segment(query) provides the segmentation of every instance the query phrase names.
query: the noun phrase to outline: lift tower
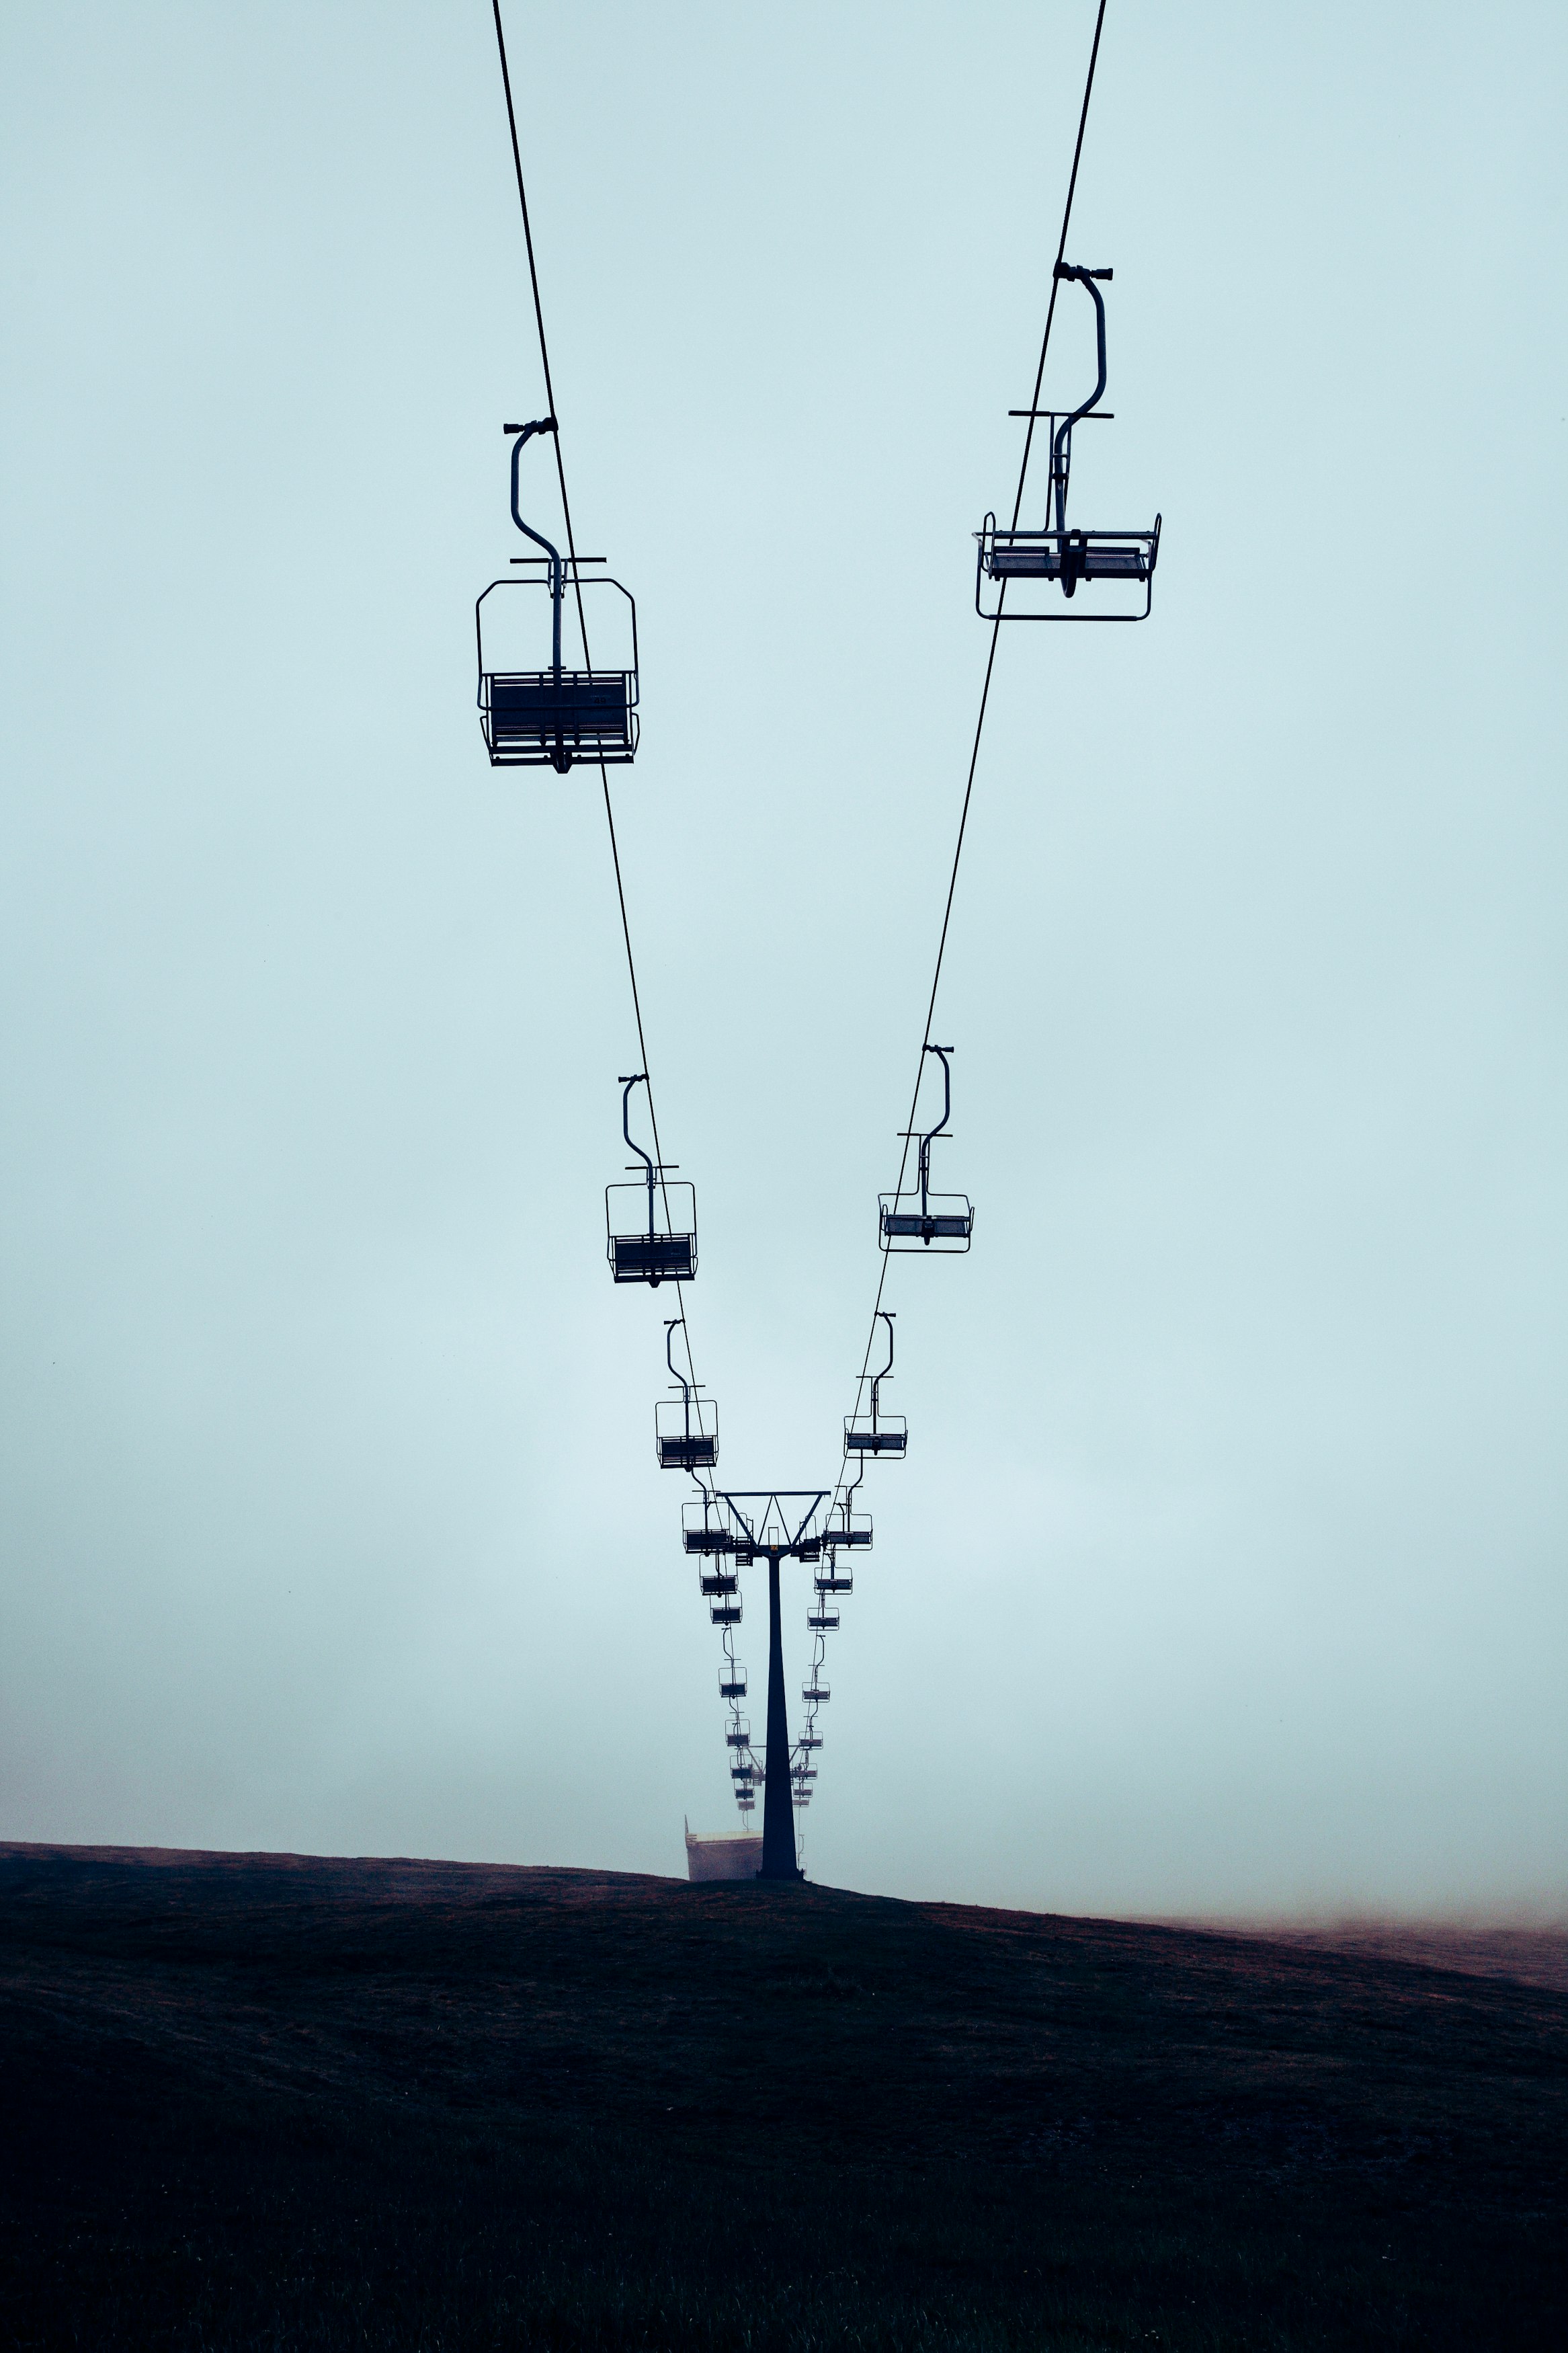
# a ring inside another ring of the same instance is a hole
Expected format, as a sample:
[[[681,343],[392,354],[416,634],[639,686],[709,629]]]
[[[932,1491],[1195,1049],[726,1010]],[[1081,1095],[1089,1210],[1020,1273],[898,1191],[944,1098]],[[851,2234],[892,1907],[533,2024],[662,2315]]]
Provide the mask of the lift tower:
[[[769,1573],[770,1643],[763,1795],[763,1861],[758,1876],[765,1880],[798,1881],[804,1875],[798,1866],[794,1816],[792,1765],[784,1672],[781,1622],[780,1563],[787,1557],[816,1564],[823,1557],[822,1508],[829,1501],[828,1491],[735,1491],[705,1489],[701,1531],[693,1528],[687,1536],[688,1548],[731,1552],[737,1569],[765,1557]],[[714,1527],[714,1511],[721,1505],[722,1534]]]

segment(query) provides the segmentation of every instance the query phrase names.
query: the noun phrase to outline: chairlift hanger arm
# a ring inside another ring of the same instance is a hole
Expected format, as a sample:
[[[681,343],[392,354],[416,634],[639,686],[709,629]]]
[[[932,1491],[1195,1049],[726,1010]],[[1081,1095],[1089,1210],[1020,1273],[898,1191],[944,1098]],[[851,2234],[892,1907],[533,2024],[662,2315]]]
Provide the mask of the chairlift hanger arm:
[[[691,1398],[691,1386],[678,1371],[674,1366],[672,1356],[673,1331],[677,1328],[684,1328],[684,1316],[666,1320],[667,1340],[667,1364],[675,1383],[681,1388],[684,1401],[689,1409]]]
[[[953,1050],[927,1042],[921,1051],[936,1054],[942,1062],[944,1079],[944,1107],[942,1118],[932,1130],[922,1134],[920,1145],[919,1163],[922,1218],[929,1212],[929,1155],[931,1143],[947,1129],[951,1110],[951,1073],[948,1057]]]
[[[624,1086],[623,1103],[623,1133],[628,1147],[634,1150],[646,1166],[648,1201],[648,1232],[651,1240],[655,1229],[654,1197],[656,1176],[656,1163],[631,1137],[629,1131],[629,1096],[636,1085],[647,1082],[647,1071],[641,1073],[621,1076],[619,1082]]]
[[[556,546],[522,519],[519,502],[519,478],[521,455],[528,440],[537,434],[555,434],[558,429],[555,418],[552,416],[519,426],[508,424],[503,429],[517,436],[512,447],[510,474],[510,501],[512,519],[519,531],[545,551],[549,560],[552,620],[552,669],[558,685],[562,670],[561,645],[563,580],[563,560]]]
[[[883,1311],[879,1308],[875,1313],[888,1325],[889,1352],[887,1363],[871,1380],[871,1419],[873,1433],[877,1429],[879,1402],[879,1390],[882,1380],[891,1373],[894,1357],[894,1342],[893,1323],[895,1311]]]
[[[1093,411],[1105,393],[1107,375],[1105,306],[1097,280],[1109,280],[1112,273],[1110,269],[1094,270],[1058,261],[1053,273],[1056,280],[1076,280],[1085,287],[1095,302],[1098,375],[1094,391],[1081,406],[1064,418],[1054,438],[1052,454],[1052,482],[1056,505],[1056,528],[1065,530],[1065,513],[1071,450],[1071,435],[1074,425]]]

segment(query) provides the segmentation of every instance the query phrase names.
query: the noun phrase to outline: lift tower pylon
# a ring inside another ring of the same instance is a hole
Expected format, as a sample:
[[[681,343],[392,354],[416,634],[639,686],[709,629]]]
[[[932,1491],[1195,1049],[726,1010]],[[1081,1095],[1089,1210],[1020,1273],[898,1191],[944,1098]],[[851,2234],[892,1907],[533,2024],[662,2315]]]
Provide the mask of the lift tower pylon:
[[[770,1646],[767,1709],[763,1852],[760,1879],[797,1881],[802,1875],[797,1864],[790,1771],[791,1759],[782,1649],[779,1554],[775,1551],[769,1554]]]

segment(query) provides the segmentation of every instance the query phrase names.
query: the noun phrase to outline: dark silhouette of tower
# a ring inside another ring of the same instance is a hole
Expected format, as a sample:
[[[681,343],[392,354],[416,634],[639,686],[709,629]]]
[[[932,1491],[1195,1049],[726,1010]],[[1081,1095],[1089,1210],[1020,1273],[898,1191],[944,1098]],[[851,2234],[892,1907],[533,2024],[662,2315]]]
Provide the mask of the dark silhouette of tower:
[[[777,1551],[769,1554],[770,1616],[770,1643],[766,1737],[763,1857],[759,1878],[797,1881],[802,1875],[797,1865],[790,1770],[791,1760],[782,1649],[780,1594],[780,1559]]]

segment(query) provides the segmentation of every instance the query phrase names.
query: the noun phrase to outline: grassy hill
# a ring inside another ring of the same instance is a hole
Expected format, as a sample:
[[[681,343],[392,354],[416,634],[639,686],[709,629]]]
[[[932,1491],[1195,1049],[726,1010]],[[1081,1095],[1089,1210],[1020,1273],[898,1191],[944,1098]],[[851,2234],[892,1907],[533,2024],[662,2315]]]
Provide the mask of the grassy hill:
[[[1562,2348],[1568,2340],[1568,1994],[1387,1957],[1190,1930],[907,1904],[823,1889],[716,1885],[557,1870],[0,1846],[0,2345],[29,2347],[442,2348],[908,2348],[980,2353],[1025,2348]]]

